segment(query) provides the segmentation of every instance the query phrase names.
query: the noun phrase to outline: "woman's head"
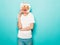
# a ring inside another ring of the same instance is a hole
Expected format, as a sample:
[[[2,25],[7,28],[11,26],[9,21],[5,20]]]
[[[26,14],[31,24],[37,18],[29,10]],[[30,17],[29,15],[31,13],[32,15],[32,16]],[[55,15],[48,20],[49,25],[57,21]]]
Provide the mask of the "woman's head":
[[[30,4],[26,3],[21,3],[20,8],[24,13],[25,13],[29,12],[31,7]]]

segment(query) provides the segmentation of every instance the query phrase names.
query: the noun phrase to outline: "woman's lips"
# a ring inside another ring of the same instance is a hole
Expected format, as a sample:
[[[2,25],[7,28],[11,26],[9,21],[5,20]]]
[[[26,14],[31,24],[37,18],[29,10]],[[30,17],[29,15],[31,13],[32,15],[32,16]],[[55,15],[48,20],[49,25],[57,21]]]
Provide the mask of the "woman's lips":
[[[26,9],[23,11],[28,11]]]

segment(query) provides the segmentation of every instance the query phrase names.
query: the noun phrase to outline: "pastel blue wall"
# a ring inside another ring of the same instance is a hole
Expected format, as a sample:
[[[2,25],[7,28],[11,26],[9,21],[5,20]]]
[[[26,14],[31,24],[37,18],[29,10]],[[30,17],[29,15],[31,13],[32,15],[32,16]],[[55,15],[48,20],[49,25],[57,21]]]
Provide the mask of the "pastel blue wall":
[[[19,11],[20,3],[24,1],[27,2],[29,2],[31,4],[32,8],[32,12],[34,15],[36,24],[35,22],[35,24],[33,32],[33,44],[36,45],[60,45],[60,0],[0,0],[0,45],[17,45],[17,18],[16,18]]]

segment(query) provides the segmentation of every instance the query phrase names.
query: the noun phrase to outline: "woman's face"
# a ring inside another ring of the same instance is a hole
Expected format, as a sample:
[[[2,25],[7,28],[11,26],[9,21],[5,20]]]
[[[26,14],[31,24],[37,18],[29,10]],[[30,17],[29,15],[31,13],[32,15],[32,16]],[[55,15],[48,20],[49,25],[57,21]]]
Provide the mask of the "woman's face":
[[[28,9],[29,11],[29,6],[25,5],[22,7],[22,9],[23,13],[27,13]]]

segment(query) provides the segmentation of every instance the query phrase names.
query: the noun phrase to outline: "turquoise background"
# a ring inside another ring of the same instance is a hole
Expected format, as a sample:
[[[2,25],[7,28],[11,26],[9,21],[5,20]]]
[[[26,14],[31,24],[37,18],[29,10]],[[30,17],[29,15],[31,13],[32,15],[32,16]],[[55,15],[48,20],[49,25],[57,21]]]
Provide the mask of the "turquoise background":
[[[23,2],[27,2],[31,4],[32,8],[32,13],[34,14],[35,20],[35,25],[33,31],[33,44],[36,45],[60,45],[60,0],[0,0],[0,45],[17,45],[17,28],[18,30],[17,25],[17,15],[19,11],[20,7],[20,3]]]

